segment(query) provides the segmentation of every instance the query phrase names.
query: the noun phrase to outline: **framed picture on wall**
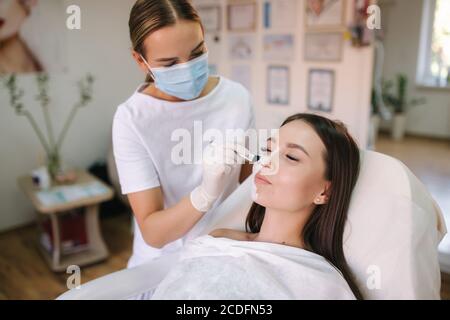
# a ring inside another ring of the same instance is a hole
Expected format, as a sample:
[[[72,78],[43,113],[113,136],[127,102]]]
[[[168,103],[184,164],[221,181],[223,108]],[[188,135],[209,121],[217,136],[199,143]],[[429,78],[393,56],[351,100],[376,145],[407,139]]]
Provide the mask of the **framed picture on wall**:
[[[279,60],[284,62],[289,60],[293,60],[295,56],[294,41],[294,34],[268,34],[263,37],[263,55],[265,60]]]
[[[253,59],[255,55],[256,39],[253,34],[233,34],[229,36],[228,44],[229,46],[229,58],[233,60],[249,60]]]
[[[257,6],[256,1],[252,0],[229,0],[227,6],[227,15],[228,31],[237,31],[252,32],[256,30],[257,12]]]
[[[333,70],[323,69],[312,69],[309,71],[308,86],[308,98],[307,105],[309,110],[314,111],[318,111],[327,112],[331,113],[333,109],[334,97],[334,91],[335,73]]]
[[[337,62],[341,61],[342,57],[343,41],[343,33],[310,33],[305,33],[305,61],[332,62]]]
[[[296,0],[264,0],[263,7],[263,24],[265,29],[292,29],[296,28],[297,24],[298,17],[297,10],[297,6],[300,1]]]
[[[216,32],[221,30],[221,7],[218,5],[202,5],[197,7],[197,10],[202,20],[202,22],[207,33],[208,32]]]
[[[305,0],[305,17],[306,31],[322,31],[326,30],[330,31],[339,30],[345,30],[345,20],[346,4],[347,0]]]
[[[290,100],[289,96],[290,94],[290,76],[289,67],[285,66],[277,66],[273,65],[268,67],[267,78],[267,103],[274,105],[290,105]]]

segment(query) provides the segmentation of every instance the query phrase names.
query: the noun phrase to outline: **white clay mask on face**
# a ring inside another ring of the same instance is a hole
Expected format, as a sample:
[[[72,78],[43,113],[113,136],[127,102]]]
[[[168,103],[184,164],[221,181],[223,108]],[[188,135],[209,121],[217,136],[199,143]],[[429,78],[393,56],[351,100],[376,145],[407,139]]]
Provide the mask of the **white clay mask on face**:
[[[271,160],[271,156],[267,155],[262,155],[264,156],[260,156],[258,161],[253,164],[252,171],[252,175],[251,196],[253,201],[256,202],[258,197],[257,188],[254,179],[254,175],[260,171],[263,167],[265,165],[269,164]]]

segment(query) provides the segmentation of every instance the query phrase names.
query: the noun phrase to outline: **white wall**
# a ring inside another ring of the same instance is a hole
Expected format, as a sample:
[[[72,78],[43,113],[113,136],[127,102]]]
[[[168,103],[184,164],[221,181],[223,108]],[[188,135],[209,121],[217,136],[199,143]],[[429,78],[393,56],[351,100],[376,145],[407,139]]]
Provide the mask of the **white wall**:
[[[128,20],[129,11],[135,0],[64,0],[66,5],[73,4],[80,5],[82,12],[82,31],[67,31],[68,58],[69,70],[68,74],[52,75],[51,86],[52,106],[56,122],[55,129],[59,129],[73,102],[77,98],[75,83],[79,78],[88,72],[93,73],[96,78],[93,102],[86,109],[82,109],[77,116],[69,133],[63,149],[63,157],[70,163],[78,167],[87,167],[96,160],[104,158],[110,141],[111,121],[117,105],[126,99],[136,88],[143,78],[129,55]],[[258,128],[278,127],[283,119],[294,113],[306,111],[307,74],[309,68],[330,68],[336,70],[335,103],[334,112],[330,116],[344,121],[363,148],[367,145],[367,140],[372,62],[372,48],[356,49],[345,43],[342,63],[304,63],[303,58],[303,35],[304,31],[302,13],[303,1],[299,0],[298,11],[298,24],[295,30],[277,30],[276,32],[291,32],[295,34],[296,48],[296,59],[291,64],[291,105],[287,107],[274,107],[266,104],[266,63],[262,58],[261,49],[256,52],[257,58],[251,62],[253,83],[252,90],[254,99]],[[1,152],[0,181],[0,231],[30,222],[35,218],[31,205],[17,187],[16,177],[27,173],[38,165],[38,157],[42,151],[28,123],[22,118],[17,117],[9,106],[6,93],[2,87],[0,91],[0,103],[3,109],[0,119],[0,148]],[[229,77],[232,64],[227,55],[225,21],[224,22],[220,54],[211,56],[211,63],[219,63],[219,73]],[[20,76],[19,81],[27,92],[26,105],[40,114],[38,107],[32,100],[36,90],[31,76]],[[261,48],[263,31],[261,23],[262,9],[260,5],[257,35],[257,47]],[[211,36],[207,36],[207,42],[212,41]],[[346,17],[350,18],[350,6]],[[226,0],[217,0],[224,4]]]
[[[78,31],[67,31],[67,46],[69,70],[67,74],[51,74],[50,91],[53,102],[51,107],[54,118],[55,130],[59,131],[70,109],[77,98],[76,81],[89,71],[96,77],[93,102],[78,113],[67,136],[63,149],[63,157],[70,163],[78,167],[87,167],[98,159],[104,159],[110,141],[112,117],[118,104],[125,100],[144,78],[132,61],[129,53],[128,16],[134,0],[63,0],[66,6],[73,4],[80,5],[82,12],[82,29]],[[0,87],[0,104],[2,108],[0,122],[0,230],[5,230],[32,221],[35,216],[31,205],[18,188],[16,178],[37,167],[39,157],[42,152],[39,143],[26,119],[15,115],[13,109],[9,107],[8,98],[5,89]],[[36,90],[33,76],[20,76],[18,80],[26,92],[26,107],[35,113],[39,121],[42,119],[39,107],[33,100]]]
[[[384,41],[385,49],[385,62],[383,71],[385,79],[395,79],[396,74],[400,73],[404,73],[409,76],[410,81],[408,91],[411,98],[416,97],[422,97],[426,98],[426,103],[409,109],[407,113],[407,133],[433,137],[450,138],[450,90],[446,89],[432,89],[419,87],[415,84],[420,38],[423,0],[387,0],[381,2],[383,28],[385,31],[385,37]]]
[[[323,115],[344,121],[348,126],[350,130],[363,148],[367,147],[368,133],[368,122],[370,111],[370,96],[372,81],[373,51],[371,47],[359,49],[352,47],[348,41],[345,42],[342,61],[338,63],[322,63],[304,62],[303,57],[304,48],[303,39],[305,30],[303,16],[304,0],[297,0],[297,25],[295,29],[288,29],[266,30],[263,26],[263,0],[257,0],[259,10],[256,37],[256,57],[252,62],[238,61],[230,61],[228,53],[226,19],[225,0],[195,0],[196,4],[220,3],[223,9],[222,30],[219,34],[222,40],[219,48],[215,50],[210,62],[219,64],[219,72],[230,77],[232,66],[249,63],[252,69],[252,76],[253,84],[251,89],[255,105],[257,124],[258,128],[277,128],[286,117],[297,112],[307,112],[307,92],[308,70],[312,68],[329,68],[335,70],[336,74],[335,95],[335,103],[333,113]],[[278,65],[290,65],[291,83],[291,104],[287,106],[272,106],[266,103],[266,73],[267,65],[272,63]],[[296,55],[295,60],[287,64],[277,61],[267,61],[263,59],[263,34],[282,34],[290,33],[295,35]],[[352,7],[347,5],[347,24],[349,24],[352,16]],[[208,36],[208,42],[211,43],[215,33]]]

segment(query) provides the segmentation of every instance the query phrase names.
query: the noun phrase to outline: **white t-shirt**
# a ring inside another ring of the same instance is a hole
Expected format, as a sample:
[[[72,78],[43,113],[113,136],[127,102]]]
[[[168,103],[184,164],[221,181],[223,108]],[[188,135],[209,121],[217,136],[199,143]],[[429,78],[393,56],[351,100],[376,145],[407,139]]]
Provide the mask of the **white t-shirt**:
[[[175,130],[183,129],[191,134],[193,145],[197,143],[200,147],[192,148],[192,155],[201,153],[208,143],[201,135],[209,129],[218,129],[224,136],[227,129],[240,129],[245,130],[255,127],[254,113],[249,92],[240,84],[220,76],[220,81],[212,91],[205,96],[192,101],[171,102],[155,98],[141,92],[149,84],[143,83],[129,99],[118,107],[113,120],[113,148],[122,194],[133,193],[161,186],[164,198],[164,208],[172,207],[201,183],[202,175],[202,163],[190,164],[175,164],[171,159],[173,147],[180,144],[179,137],[172,139],[172,134]],[[200,226],[205,225],[211,217],[207,212],[192,230],[184,237],[166,245],[160,249],[147,245],[143,239],[139,228],[134,218],[134,234],[133,255],[128,263],[128,267],[139,265],[160,255],[164,252],[169,252],[177,250],[182,247],[187,236],[192,237],[195,230],[200,230]],[[214,205],[213,208],[220,204],[238,185],[240,165],[231,175],[224,192]],[[194,127],[194,121],[201,121],[201,130],[200,134],[194,132],[199,130],[199,122]]]

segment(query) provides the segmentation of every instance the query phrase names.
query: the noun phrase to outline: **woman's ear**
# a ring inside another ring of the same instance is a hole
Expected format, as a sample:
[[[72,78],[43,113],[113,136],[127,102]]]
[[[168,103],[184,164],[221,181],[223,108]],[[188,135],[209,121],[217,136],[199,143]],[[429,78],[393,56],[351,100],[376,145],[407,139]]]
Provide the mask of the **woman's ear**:
[[[314,200],[314,204],[318,205],[322,205],[328,203],[329,198],[330,194],[331,186],[331,182],[327,181],[325,185],[324,189],[321,194],[317,196]]]
[[[133,49],[131,49],[132,56],[135,61],[138,65],[141,70],[145,73],[148,74],[149,72],[148,68],[144,61],[143,60],[140,54]]]

